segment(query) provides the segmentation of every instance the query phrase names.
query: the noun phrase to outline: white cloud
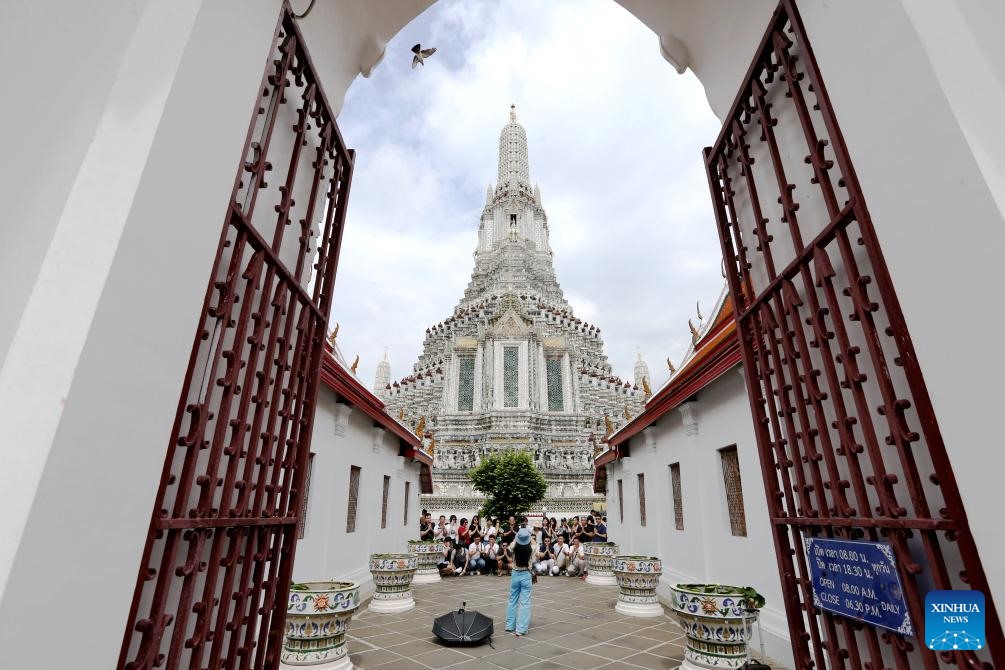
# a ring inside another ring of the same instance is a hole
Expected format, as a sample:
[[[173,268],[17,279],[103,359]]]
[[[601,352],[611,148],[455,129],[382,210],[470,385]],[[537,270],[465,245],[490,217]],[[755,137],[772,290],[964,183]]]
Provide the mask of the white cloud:
[[[600,325],[611,361],[618,375],[630,379],[637,346],[659,381],[667,354],[678,361],[689,343],[688,320],[698,299],[707,312],[721,289],[718,243],[700,151],[713,142],[719,125],[708,108],[702,88],[692,75],[678,76],[660,55],[655,34],[611,0],[528,0],[488,3],[442,0],[411,23],[389,44],[384,64],[351,87],[339,121],[347,141],[358,153],[332,318],[341,323],[340,344],[347,358],[361,353],[360,377],[369,386],[376,363],[387,346],[395,378],[408,374],[421,349],[425,329],[450,315],[469,280],[485,186],[496,179],[498,137],[512,101],[529,136],[531,179],[539,183],[548,217],[558,279],[580,317]],[[416,41],[439,48],[424,68],[411,69],[409,49]]]

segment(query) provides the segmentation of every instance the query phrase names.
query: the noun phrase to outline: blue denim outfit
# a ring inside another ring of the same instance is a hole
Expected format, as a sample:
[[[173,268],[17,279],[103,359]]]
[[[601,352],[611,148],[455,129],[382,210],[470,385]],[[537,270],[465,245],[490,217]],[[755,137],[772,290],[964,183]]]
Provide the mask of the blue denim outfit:
[[[485,560],[480,557],[478,558],[473,558],[469,559],[468,564],[468,571],[472,572],[476,571],[483,572],[485,568]]]
[[[530,625],[531,609],[532,576],[530,570],[514,570],[511,577],[510,592],[506,620],[506,631],[514,630],[518,633],[522,634],[526,633]]]

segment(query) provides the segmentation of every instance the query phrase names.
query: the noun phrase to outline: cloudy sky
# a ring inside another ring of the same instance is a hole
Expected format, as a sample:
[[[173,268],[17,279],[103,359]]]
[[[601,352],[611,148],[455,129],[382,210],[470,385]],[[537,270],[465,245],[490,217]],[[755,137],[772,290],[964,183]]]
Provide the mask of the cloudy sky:
[[[713,142],[719,125],[708,107],[701,85],[692,74],[678,75],[660,55],[656,36],[613,0],[503,0],[491,2],[441,0],[406,27],[388,46],[385,58],[368,79],[358,78],[350,89],[338,122],[348,145],[358,152],[333,306],[333,322],[340,322],[339,345],[349,362],[359,353],[361,382],[372,386],[375,366],[387,348],[394,380],[409,374],[421,350],[425,329],[451,315],[470,277],[486,186],[496,178],[498,138],[512,102],[528,135],[531,181],[540,184],[559,282],[578,316],[599,326],[616,375],[631,379],[637,349],[642,351],[657,384],[666,378],[665,356],[678,362],[689,344],[688,322],[698,300],[707,313],[722,289],[719,249],[700,149]],[[411,69],[411,45],[417,42],[439,49],[424,68]]]

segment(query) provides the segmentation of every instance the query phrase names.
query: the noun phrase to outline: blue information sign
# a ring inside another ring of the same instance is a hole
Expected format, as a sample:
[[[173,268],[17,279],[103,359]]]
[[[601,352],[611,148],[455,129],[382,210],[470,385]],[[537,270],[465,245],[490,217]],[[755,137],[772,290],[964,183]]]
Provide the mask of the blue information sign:
[[[892,549],[889,545],[884,543],[812,538],[805,538],[805,545],[812,583],[813,601],[817,608],[858,620],[908,636],[914,636],[914,631],[904,598]]]

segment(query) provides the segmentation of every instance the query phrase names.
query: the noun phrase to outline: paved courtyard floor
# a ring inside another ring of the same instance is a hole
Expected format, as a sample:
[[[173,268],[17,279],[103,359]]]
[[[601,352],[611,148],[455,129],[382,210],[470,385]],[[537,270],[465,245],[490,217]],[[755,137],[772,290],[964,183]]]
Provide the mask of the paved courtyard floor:
[[[662,617],[637,618],[620,615],[614,609],[618,587],[591,586],[576,577],[541,577],[533,590],[531,625],[527,636],[519,638],[504,632],[509,578],[490,576],[453,577],[431,585],[412,585],[416,606],[412,611],[391,615],[362,611],[353,618],[347,641],[352,662],[359,668],[389,670],[450,668],[454,670],[482,669],[585,670],[600,668],[607,670],[667,669],[680,667],[684,652],[682,631],[665,610]],[[449,647],[441,644],[431,632],[433,617],[458,609],[464,600],[469,610],[478,610],[495,619],[494,649],[487,644],[475,647]]]

